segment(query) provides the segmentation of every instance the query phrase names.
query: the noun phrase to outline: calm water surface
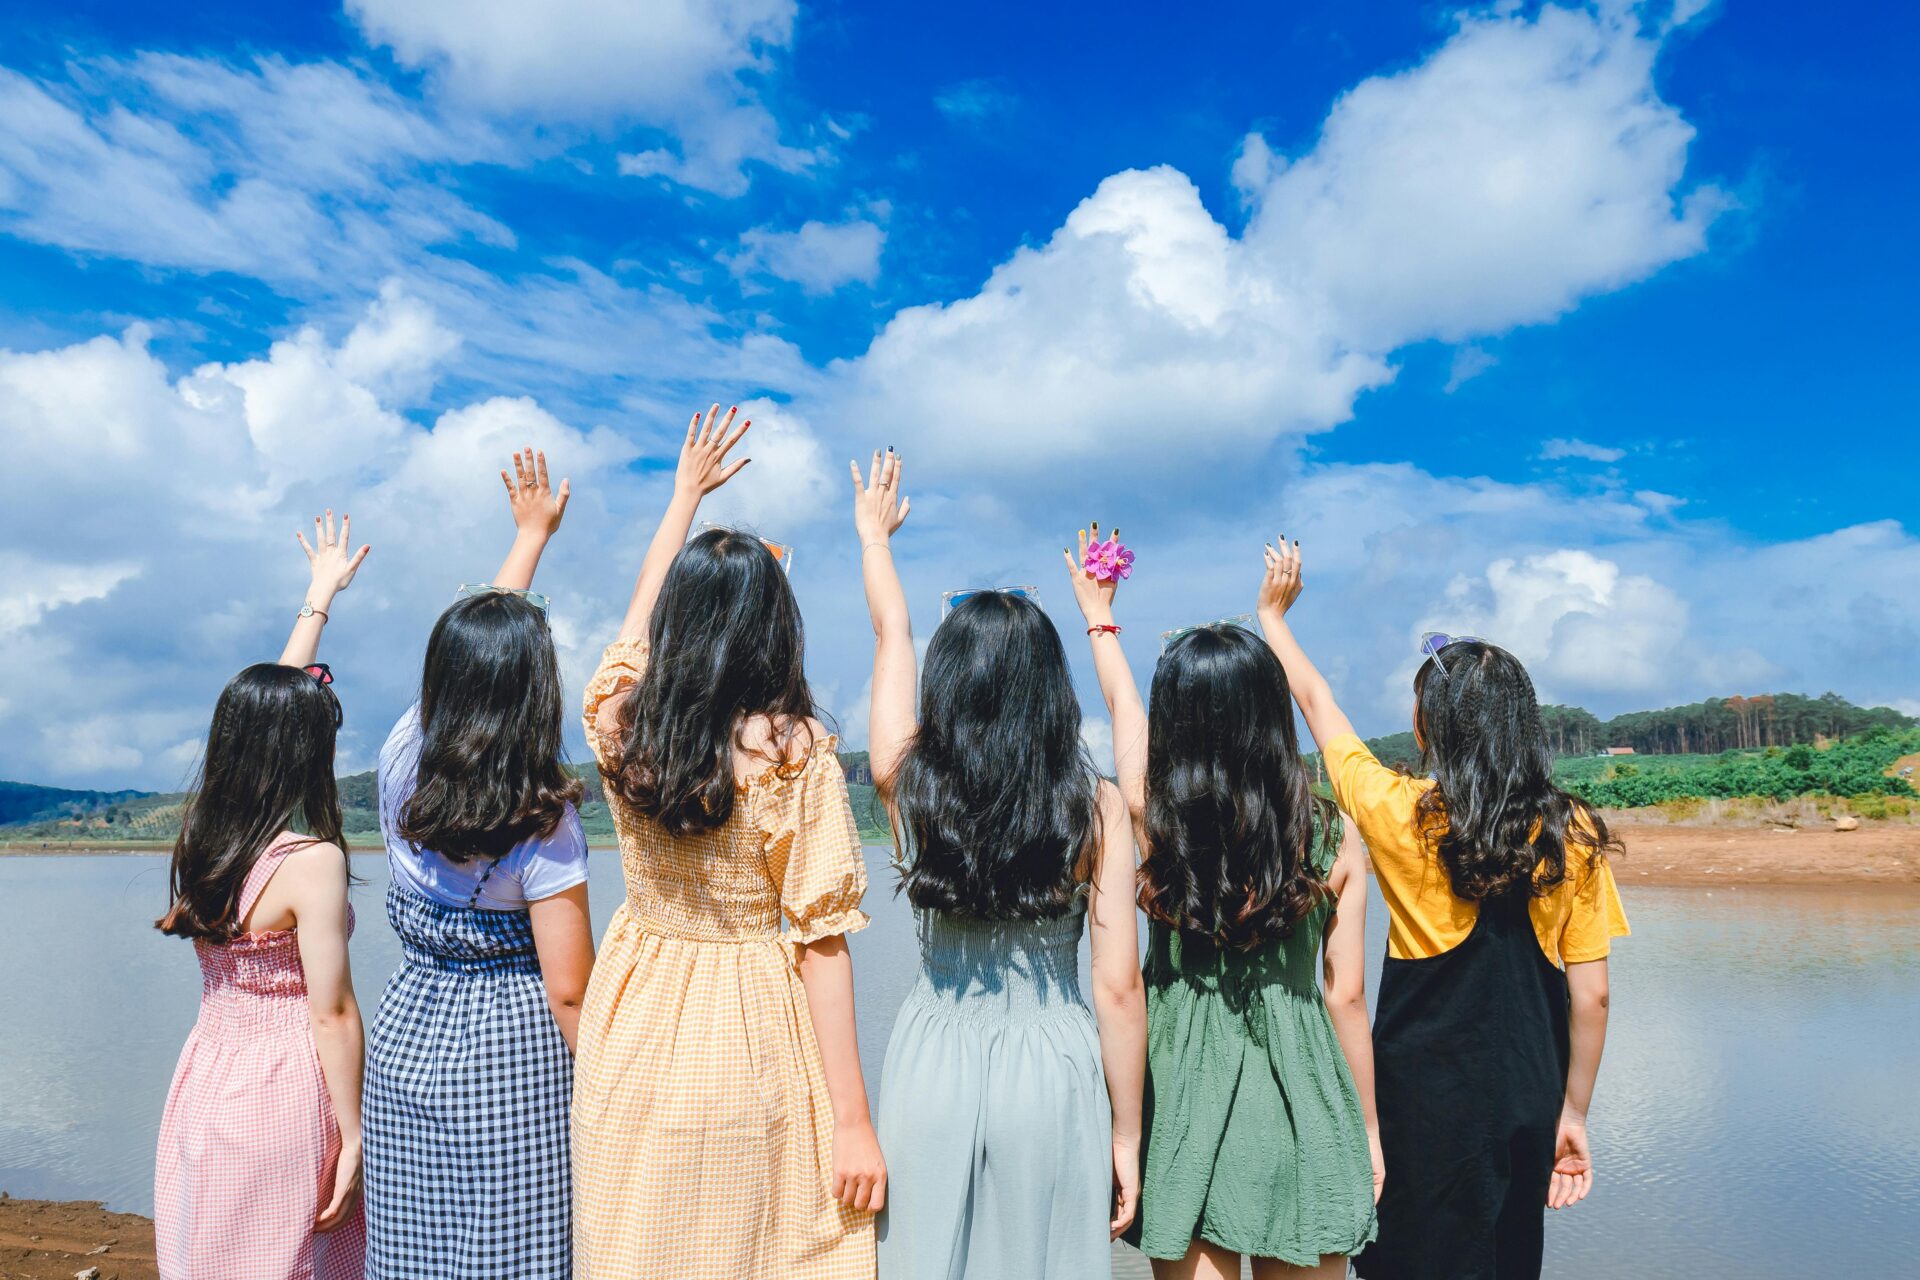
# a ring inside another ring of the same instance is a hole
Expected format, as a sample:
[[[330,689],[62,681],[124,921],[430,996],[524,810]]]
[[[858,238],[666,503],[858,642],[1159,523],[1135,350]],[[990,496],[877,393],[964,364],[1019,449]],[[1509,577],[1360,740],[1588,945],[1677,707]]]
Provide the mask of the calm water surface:
[[[1920,1237],[1920,957],[1920,896],[1910,891],[1627,888],[1636,936],[1619,944],[1613,965],[1614,1017],[1592,1123],[1598,1178],[1592,1198],[1548,1221],[1549,1275],[1739,1277],[1915,1274]],[[0,895],[8,922],[0,937],[0,1189],[21,1197],[105,1199],[111,1208],[150,1213],[153,1145],[173,1063],[195,1015],[199,984],[191,948],[148,927],[165,900],[165,859],[154,857],[0,858]],[[915,975],[914,930],[879,850],[870,850],[872,927],[853,938],[864,1064],[874,1086],[893,1016]],[[353,949],[357,985],[369,1020],[399,949],[384,920],[385,863],[381,857],[355,857],[360,928]],[[594,855],[592,889],[596,927],[603,927],[620,899],[619,859],[610,851]],[[1377,900],[1369,923],[1376,970],[1385,932]],[[1117,1261],[1116,1274],[1147,1274],[1135,1255]]]

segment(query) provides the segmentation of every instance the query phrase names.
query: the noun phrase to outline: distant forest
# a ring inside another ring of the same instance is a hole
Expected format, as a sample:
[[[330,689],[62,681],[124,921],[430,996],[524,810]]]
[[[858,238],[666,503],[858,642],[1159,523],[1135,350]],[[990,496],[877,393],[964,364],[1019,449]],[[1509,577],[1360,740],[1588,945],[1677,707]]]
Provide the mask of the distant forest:
[[[1878,728],[1903,732],[1920,722],[1888,707],[1860,708],[1831,692],[1817,698],[1782,693],[1710,700],[1674,708],[1628,713],[1603,721],[1581,708],[1552,705],[1541,708],[1553,749],[1563,757],[1589,756],[1606,747],[1628,746],[1638,755],[1715,755],[1728,751],[1785,747],[1853,736]],[[178,831],[184,793],[76,791],[0,781],[0,840],[172,840]],[[362,850],[378,840],[377,779],[371,771],[340,778],[339,789],[345,831]],[[841,752],[855,818],[867,840],[888,839],[886,817],[875,801],[866,752]],[[588,764],[573,766],[588,788],[580,810],[585,830],[596,843],[612,843],[613,827],[595,767]],[[1419,754],[1410,731],[1370,739],[1368,745],[1382,762],[1414,764]]]
[[[1898,731],[1916,726],[1920,721],[1889,707],[1860,708],[1832,691],[1815,698],[1793,692],[1720,698],[1670,708],[1625,713],[1604,721],[1583,708],[1549,704],[1540,708],[1550,745],[1561,756],[1591,755],[1609,747],[1631,747],[1636,754],[1685,755],[1804,744],[1856,735],[1876,726]],[[1410,731],[1369,740],[1370,749],[1385,763],[1413,762],[1419,753]]]

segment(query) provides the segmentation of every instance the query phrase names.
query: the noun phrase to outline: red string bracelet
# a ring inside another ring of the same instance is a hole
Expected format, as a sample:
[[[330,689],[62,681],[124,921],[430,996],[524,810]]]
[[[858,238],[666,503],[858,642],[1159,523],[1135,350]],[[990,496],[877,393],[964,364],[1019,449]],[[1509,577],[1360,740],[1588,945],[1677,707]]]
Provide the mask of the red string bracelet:
[[[1120,634],[1122,630],[1121,626],[1110,624],[1096,624],[1086,629],[1089,636],[1101,633],[1111,634],[1116,636]]]

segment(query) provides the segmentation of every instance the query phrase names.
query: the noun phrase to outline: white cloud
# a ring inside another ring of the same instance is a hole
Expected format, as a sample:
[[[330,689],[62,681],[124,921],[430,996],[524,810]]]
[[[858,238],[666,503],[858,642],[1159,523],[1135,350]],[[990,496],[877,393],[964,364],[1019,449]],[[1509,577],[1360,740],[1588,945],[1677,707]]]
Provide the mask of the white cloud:
[[[1455,349],[1451,360],[1448,377],[1443,387],[1443,393],[1451,394],[1461,386],[1494,367],[1498,362],[1496,357],[1479,346],[1468,345]]]
[[[497,116],[604,125],[640,123],[669,131],[680,150],[662,147],[620,157],[621,173],[661,177],[722,195],[739,195],[748,187],[744,165],[755,161],[793,172],[813,162],[814,154],[781,144],[777,124],[748,81],[771,70],[772,56],[791,42],[797,5],[793,0],[563,0],[532,6],[512,0],[348,0],[347,11],[371,42],[388,46],[402,65],[425,72],[446,97]]]
[[[1683,190],[1686,151],[1694,130],[1659,96],[1652,77],[1658,42],[1618,15],[1547,8],[1536,17],[1475,15],[1422,64],[1365,81],[1337,99],[1312,150],[1288,162],[1260,140],[1243,143],[1232,177],[1254,210],[1245,236],[1235,238],[1207,211],[1187,177],[1166,167],[1109,176],[1039,248],[1021,248],[974,296],[899,312],[862,357],[837,366],[848,421],[915,423],[917,451],[946,462],[983,461],[989,450],[1012,466],[1073,456],[1183,452],[1203,457],[1344,422],[1361,392],[1392,379],[1391,353],[1407,343],[1434,338],[1457,343],[1558,317],[1585,296],[1625,285],[1704,248],[1706,227],[1726,201],[1712,186]]]
[[[980,78],[962,81],[949,86],[935,94],[933,101],[936,109],[950,121],[977,126],[988,120],[1009,114],[1017,108],[1019,99],[1006,85],[996,80]]]
[[[369,307],[366,319],[356,326],[343,343],[335,361],[343,377],[375,391],[391,403],[416,403],[431,388],[439,366],[459,349],[460,337],[442,326],[431,307],[408,294],[398,280],[383,282],[378,300]]]
[[[46,612],[67,605],[106,598],[118,585],[138,573],[138,565],[111,562],[87,565],[62,564],[39,559],[19,551],[0,551],[0,637],[23,630],[35,624]]]
[[[1633,496],[1635,501],[1648,509],[1654,515],[1663,517],[1671,515],[1674,511],[1688,502],[1686,498],[1650,489],[1635,490]]]
[[[886,233],[875,223],[861,219],[829,224],[810,219],[795,231],[777,231],[759,227],[742,234],[742,252],[729,263],[735,275],[743,276],[761,273],[801,285],[808,294],[825,294],[851,282],[873,283],[879,275],[879,260]]]
[[[1600,445],[1577,439],[1565,438],[1551,438],[1543,442],[1539,455],[1543,460],[1556,460],[1572,458],[1607,464],[1616,462],[1627,456],[1624,449]]]

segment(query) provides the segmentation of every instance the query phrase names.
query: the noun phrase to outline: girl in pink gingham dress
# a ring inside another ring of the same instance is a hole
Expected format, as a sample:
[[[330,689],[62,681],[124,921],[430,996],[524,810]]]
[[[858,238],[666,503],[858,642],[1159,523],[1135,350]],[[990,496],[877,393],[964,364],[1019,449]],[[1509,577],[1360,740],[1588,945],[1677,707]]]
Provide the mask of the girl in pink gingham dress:
[[[194,942],[202,978],[201,1009],[177,1064],[161,1124],[156,1161],[155,1234],[161,1280],[362,1280],[366,1238],[359,1200],[364,1037],[347,955],[353,920],[334,764],[341,713],[328,667],[313,660],[335,594],[349,584],[367,549],[352,554],[344,518],[336,534],[330,511],[306,547],[313,580],[279,661],[250,665],[228,682],[215,707],[198,782],[185,808],[172,859],[169,908],[156,927]]]
[[[331,1193],[343,1142],[310,1031],[306,982],[295,929],[243,933],[226,943],[195,939],[203,990],[199,1017],[178,1062],[161,1127],[156,1185],[156,1231],[162,1275],[206,1280],[219,1276],[360,1280],[366,1235],[359,1207],[334,1231],[315,1233],[315,1218]],[[307,840],[288,832],[276,839],[248,874],[235,917],[244,921],[286,857]]]

